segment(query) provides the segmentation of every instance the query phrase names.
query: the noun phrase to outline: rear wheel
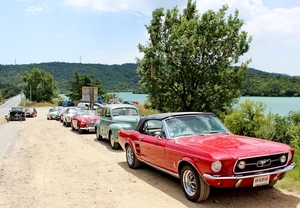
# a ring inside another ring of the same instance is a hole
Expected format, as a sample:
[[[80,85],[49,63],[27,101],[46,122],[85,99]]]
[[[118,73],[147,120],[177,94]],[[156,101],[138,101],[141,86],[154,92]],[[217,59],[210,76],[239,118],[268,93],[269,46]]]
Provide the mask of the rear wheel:
[[[134,169],[140,167],[141,163],[136,157],[136,156],[132,149],[130,145],[127,145],[126,148],[126,160],[129,167]]]
[[[203,201],[207,199],[209,195],[210,191],[210,186],[206,183],[195,169],[190,165],[187,165],[182,168],[180,175],[180,181],[185,195],[190,201],[197,202]]]
[[[111,144],[112,149],[118,149],[119,147],[119,143],[115,142],[114,137],[112,131],[109,136],[110,146]]]

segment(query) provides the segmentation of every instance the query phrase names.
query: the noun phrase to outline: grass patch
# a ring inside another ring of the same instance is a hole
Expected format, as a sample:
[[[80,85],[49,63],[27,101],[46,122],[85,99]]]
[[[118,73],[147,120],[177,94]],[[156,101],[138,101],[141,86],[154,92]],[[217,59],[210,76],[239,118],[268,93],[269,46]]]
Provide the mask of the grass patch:
[[[292,171],[288,172],[284,179],[280,180],[275,186],[276,187],[290,191],[298,193],[300,193],[300,156],[300,152],[295,152],[294,161],[297,165]]]
[[[58,103],[56,102],[52,103],[46,102],[38,102],[40,103],[29,101],[28,99],[26,100],[22,100],[19,104],[19,106],[28,107],[36,107],[34,108],[39,107],[54,107],[58,106]]]
[[[139,111],[141,116],[143,116],[155,114],[159,113],[159,111],[150,109],[145,106],[148,106],[143,103],[139,104],[138,103],[137,107]]]

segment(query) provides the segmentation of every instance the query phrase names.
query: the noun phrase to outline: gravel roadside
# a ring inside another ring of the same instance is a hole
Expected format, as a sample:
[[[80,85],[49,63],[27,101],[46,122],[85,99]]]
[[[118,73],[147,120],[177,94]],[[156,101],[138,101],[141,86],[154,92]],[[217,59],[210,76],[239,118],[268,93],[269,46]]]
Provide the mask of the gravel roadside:
[[[199,203],[192,203],[186,199],[181,189],[179,180],[149,167],[145,166],[135,170],[128,168],[123,150],[112,150],[108,141],[97,141],[94,133],[81,134],[72,131],[70,127],[64,127],[59,121],[47,120],[46,115],[50,108],[37,108],[38,114],[37,118],[29,118],[24,122],[3,122],[0,117],[0,141],[10,140],[9,144],[4,148],[0,145],[1,154],[0,167],[0,207],[6,208],[27,207],[103,207],[170,207],[174,208],[187,207],[229,207],[233,208],[242,207],[258,208],[263,207],[300,207],[300,196],[295,194],[274,188],[270,189],[212,189],[210,196],[206,201]]]

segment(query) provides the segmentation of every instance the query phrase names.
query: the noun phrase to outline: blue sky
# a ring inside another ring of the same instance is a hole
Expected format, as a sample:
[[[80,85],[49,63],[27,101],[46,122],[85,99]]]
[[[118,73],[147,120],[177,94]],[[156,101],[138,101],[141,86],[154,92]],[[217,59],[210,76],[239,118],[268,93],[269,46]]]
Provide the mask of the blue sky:
[[[152,18],[152,11],[158,8],[172,9],[177,5],[181,12],[188,0],[64,0],[1,0],[0,25],[1,29],[0,42],[0,64],[23,64],[49,62],[90,63],[110,64],[136,63],[135,58],[144,55],[139,53],[137,47],[140,42],[144,46],[149,39],[145,26],[149,24]],[[253,36],[249,52],[240,60],[253,59],[249,66],[263,71],[293,75],[300,75],[300,0],[197,0],[197,8],[201,14],[209,9],[218,10],[224,3],[229,5],[229,13],[233,13],[236,8],[240,11],[239,17],[245,21],[243,29]]]

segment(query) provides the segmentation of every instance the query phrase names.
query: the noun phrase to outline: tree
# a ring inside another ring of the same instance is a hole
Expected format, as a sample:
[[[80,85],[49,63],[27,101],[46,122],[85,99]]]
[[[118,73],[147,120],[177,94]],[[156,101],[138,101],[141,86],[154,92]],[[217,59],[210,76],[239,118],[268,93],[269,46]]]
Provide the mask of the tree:
[[[52,75],[50,73],[38,68],[33,68],[30,74],[27,70],[21,78],[21,82],[22,81],[24,86],[24,90],[23,93],[24,93],[26,97],[31,99],[31,101],[39,102],[44,101],[48,102],[52,102],[52,98],[56,95],[55,94],[54,92],[57,86]]]
[[[100,81],[98,80],[93,80],[94,75],[89,74],[85,74],[81,76],[77,73],[79,72],[74,72],[73,78],[75,79],[73,81],[69,80],[70,87],[69,90],[68,88],[69,92],[67,95],[71,100],[76,101],[81,100],[82,98],[82,86],[85,86],[98,87],[98,95],[102,95],[102,97],[105,93],[105,91],[104,91]]]
[[[246,99],[244,102],[240,103],[237,107],[233,108],[231,113],[225,117],[224,122],[225,126],[229,128],[234,134],[250,136],[255,137],[260,137],[262,134],[262,126],[264,126],[264,130],[263,134],[266,135],[268,132],[269,136],[271,131],[266,131],[266,127],[269,130],[273,127],[274,123],[272,120],[273,115],[270,112],[267,118],[264,114],[267,105],[263,102]]]
[[[153,13],[153,18],[150,24],[146,27],[150,36],[149,41],[146,46],[138,45],[139,51],[145,53],[142,59],[137,58],[138,68],[138,73],[141,78],[140,83],[142,88],[148,93],[152,108],[165,112],[170,111],[208,111],[216,113],[229,106],[231,106],[234,99],[240,96],[240,87],[248,64],[250,60],[245,61],[241,66],[230,67],[239,63],[239,57],[245,54],[249,49],[249,44],[251,41],[251,37],[247,37],[247,33],[240,30],[244,22],[238,18],[238,11],[236,10],[233,16],[229,15],[226,21],[225,17],[228,6],[225,5],[217,12],[210,10],[200,16],[196,8],[196,2],[192,3],[192,0],[188,0],[187,7],[183,10],[183,14],[179,14],[177,7],[164,13],[164,8],[156,9]]]

